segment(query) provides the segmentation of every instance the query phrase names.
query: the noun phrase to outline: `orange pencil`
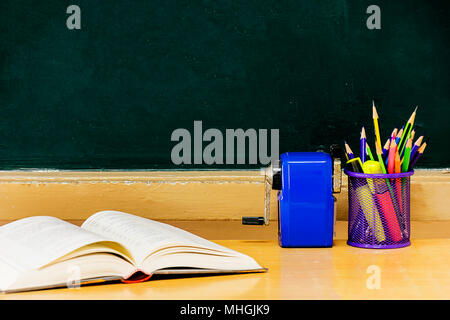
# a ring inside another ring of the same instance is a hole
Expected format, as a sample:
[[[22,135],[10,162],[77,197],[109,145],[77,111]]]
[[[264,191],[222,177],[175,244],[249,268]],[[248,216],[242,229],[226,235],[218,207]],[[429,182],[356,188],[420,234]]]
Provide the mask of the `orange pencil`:
[[[398,150],[397,149],[395,153],[394,168],[394,173],[401,173],[401,165],[400,156],[398,152]]]

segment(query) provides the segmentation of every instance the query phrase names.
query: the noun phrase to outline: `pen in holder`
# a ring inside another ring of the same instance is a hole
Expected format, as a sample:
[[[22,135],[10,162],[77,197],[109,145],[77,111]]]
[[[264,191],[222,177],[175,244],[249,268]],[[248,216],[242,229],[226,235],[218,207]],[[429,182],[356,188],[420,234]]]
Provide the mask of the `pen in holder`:
[[[413,171],[391,174],[368,174],[344,170],[348,177],[349,214],[348,219],[348,244],[356,247],[382,249],[406,247],[410,245],[410,177],[415,173]]]

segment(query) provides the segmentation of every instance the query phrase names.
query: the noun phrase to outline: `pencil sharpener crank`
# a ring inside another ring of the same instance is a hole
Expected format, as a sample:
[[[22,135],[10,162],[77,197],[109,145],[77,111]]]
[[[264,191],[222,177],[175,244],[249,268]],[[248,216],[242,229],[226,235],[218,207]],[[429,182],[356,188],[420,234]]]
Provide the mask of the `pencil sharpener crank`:
[[[264,217],[242,217],[243,224],[268,225],[270,214],[270,194],[273,189],[277,190],[278,224],[278,239],[280,247],[331,247],[333,243],[334,229],[336,218],[336,199],[333,194],[341,192],[341,148],[337,145],[332,145],[329,153],[321,152],[289,152],[281,155],[280,159],[264,170],[265,178],[265,208]]]

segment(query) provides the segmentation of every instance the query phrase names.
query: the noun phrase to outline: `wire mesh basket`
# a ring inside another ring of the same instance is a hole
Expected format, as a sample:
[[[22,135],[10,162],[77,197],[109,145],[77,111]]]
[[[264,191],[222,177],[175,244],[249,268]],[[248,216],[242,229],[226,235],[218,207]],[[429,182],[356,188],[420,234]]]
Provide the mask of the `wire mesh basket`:
[[[348,239],[347,243],[352,246],[364,248],[384,249],[405,247],[410,245],[410,178],[414,173],[414,171],[392,174],[371,174],[357,173],[346,170],[344,171],[348,176],[348,196],[349,200],[348,223]]]

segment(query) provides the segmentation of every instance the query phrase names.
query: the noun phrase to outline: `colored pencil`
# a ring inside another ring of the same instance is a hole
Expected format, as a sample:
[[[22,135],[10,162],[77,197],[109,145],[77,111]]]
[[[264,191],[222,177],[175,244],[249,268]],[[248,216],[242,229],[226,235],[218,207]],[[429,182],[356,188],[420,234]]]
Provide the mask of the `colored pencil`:
[[[410,135],[411,139],[414,139],[416,130],[416,128],[415,126],[412,130]]]
[[[396,140],[397,129],[394,129],[391,135],[391,138],[387,141],[389,141],[389,144],[385,145],[383,148],[383,156],[385,159],[385,164],[388,165],[389,163],[389,154],[388,152],[390,147],[391,141],[394,141],[396,144],[397,147],[397,138]],[[384,148],[386,148],[386,152],[385,153]]]
[[[376,145],[377,143],[381,151],[381,140],[379,128],[378,117],[379,119],[374,102],[373,100],[373,116],[374,128],[376,139]]]
[[[413,139],[414,139],[415,133],[415,126],[411,131],[410,138]],[[403,158],[405,150],[405,148],[403,148],[403,150],[401,152],[400,157]],[[414,145],[413,146],[414,148]]]
[[[388,169],[388,173],[394,173],[395,160],[395,156],[397,148],[396,143],[395,145],[395,140],[393,137],[391,140],[389,151],[389,156]]]
[[[414,166],[423,153],[426,147],[427,143],[425,141],[421,146],[416,153],[414,158],[411,162],[409,166],[409,170],[412,170]]]
[[[385,174],[387,173],[386,169],[382,156],[382,151],[380,146],[375,142],[377,156],[380,163],[381,169],[383,174]],[[389,183],[388,181],[386,182]],[[385,179],[387,180],[389,179]]]
[[[388,154],[391,138],[388,138],[384,146],[383,145],[382,154],[383,158],[387,158],[386,157]]]
[[[385,179],[388,188],[391,199],[392,202],[394,206],[394,210],[397,216],[397,219],[400,224],[403,229],[404,227],[404,222],[401,213],[400,209],[399,209],[397,201],[395,201],[396,197],[390,182],[388,178]],[[381,147],[379,147],[376,143],[376,151],[380,164],[383,174],[387,173],[382,157],[382,152]]]
[[[403,172],[407,172],[409,167],[411,151],[412,144],[412,140],[410,139],[409,138],[406,144],[404,156],[403,158],[402,169]]]
[[[406,178],[392,178],[397,174],[411,170],[423,153],[427,145],[423,135],[414,142],[417,128],[414,124],[418,108],[416,106],[405,125],[399,130],[395,127],[383,147],[381,141],[379,117],[374,101],[372,101],[372,114],[374,130],[375,151],[373,155],[367,140],[368,136],[363,125],[360,136],[360,158],[356,157],[348,144],[344,140],[347,160],[347,167],[350,171],[369,173],[368,167],[378,166],[378,173],[388,174],[385,179],[367,179],[367,186],[363,185],[357,188],[357,196],[370,202],[360,204],[366,219],[358,219],[366,223],[364,227],[366,236],[370,226],[379,243],[384,237],[383,230],[391,235],[391,240],[395,242],[410,235],[403,214],[407,212],[408,204]],[[379,231],[376,215],[378,209],[384,227]],[[356,232],[351,227],[350,234]]]
[[[354,157],[354,155],[352,151],[346,141],[344,141],[346,153],[347,153],[349,159],[353,159]]]
[[[360,155],[361,161],[363,164],[366,160],[366,136],[364,127],[362,127],[361,135],[360,140]]]
[[[386,184],[378,179],[367,179],[368,183],[371,181],[373,185],[374,192],[373,192],[376,199],[376,202],[381,209],[379,212],[383,217],[386,224],[387,230],[391,236],[394,241],[399,241],[402,239],[402,235],[400,227],[398,215],[396,211],[398,209],[398,205],[397,201],[402,198],[399,197],[400,193],[398,190],[400,190],[400,185],[396,186],[397,195],[397,199],[393,198],[389,189],[388,189]],[[372,164],[370,162],[366,162],[366,164],[370,164],[363,167],[365,173],[373,173],[377,174],[382,173],[379,162]],[[397,182],[400,179],[395,179],[397,184]],[[375,164],[378,164],[378,169],[377,167]],[[397,157],[398,155],[397,151],[396,153]],[[370,189],[370,183],[369,186]]]
[[[397,146],[398,146],[401,139],[401,137],[403,133],[404,128],[402,127],[398,132],[396,136],[396,142]]]
[[[411,150],[411,152],[410,159],[414,159],[414,157],[421,144],[422,144],[423,136],[420,136],[416,141],[413,146]]]
[[[399,204],[400,212],[401,213],[403,212],[402,205],[402,191],[403,191],[402,187],[401,178],[396,178],[395,181],[395,187],[398,204]],[[401,167],[400,156],[397,148],[395,154],[395,159],[394,164],[395,162],[394,169],[394,173],[401,173]]]
[[[369,156],[370,160],[375,161],[369,145],[366,140],[366,147],[367,155]]]
[[[395,153],[394,168],[394,173],[401,173],[401,165],[400,156],[398,152],[398,148]]]
[[[418,107],[415,108],[415,109],[408,120],[406,126],[405,124],[405,129],[401,138],[399,146],[400,154],[402,153],[404,148],[410,135],[415,118]]]

